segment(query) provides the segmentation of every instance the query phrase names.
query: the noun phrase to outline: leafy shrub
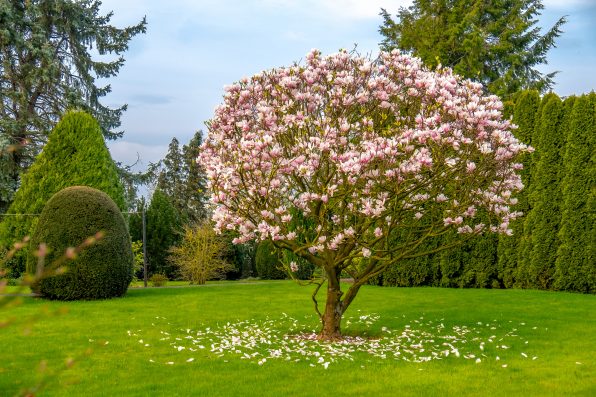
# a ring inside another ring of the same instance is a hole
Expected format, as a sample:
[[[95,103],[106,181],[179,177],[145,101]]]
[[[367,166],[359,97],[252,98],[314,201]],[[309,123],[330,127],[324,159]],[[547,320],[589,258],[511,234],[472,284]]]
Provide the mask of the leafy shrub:
[[[184,237],[179,246],[171,247],[169,260],[178,267],[183,278],[195,284],[203,284],[208,280],[216,278],[223,278],[228,270],[234,267],[227,263],[223,257],[226,248],[226,244],[223,237],[217,235],[209,223],[205,223],[194,228],[189,226],[185,226],[184,231]]]
[[[258,244],[255,256],[255,263],[258,276],[262,279],[285,279],[287,275],[283,268],[280,255],[270,240],[264,240]]]
[[[34,234],[31,241],[27,264],[27,272],[36,273],[37,259],[34,252],[41,243],[45,243],[48,248],[46,263],[56,263],[58,258],[66,251],[99,232],[105,236],[97,243],[78,253],[74,249],[70,249],[71,260],[64,262],[67,272],[42,279],[36,284],[34,289],[47,298],[63,300],[92,299],[100,299],[121,296],[125,294],[133,276],[133,256],[130,240],[124,219],[118,207],[108,195],[98,190],[83,186],[77,186],[64,189],[52,196],[45,206],[41,214]]]
[[[144,262],[143,245],[142,241],[133,241],[131,245],[133,253],[134,262],[133,275],[138,278],[143,273],[144,267]]]
[[[168,277],[164,275],[159,273],[156,273],[151,276],[149,280],[151,283],[153,287],[161,287],[166,285],[168,281]]]

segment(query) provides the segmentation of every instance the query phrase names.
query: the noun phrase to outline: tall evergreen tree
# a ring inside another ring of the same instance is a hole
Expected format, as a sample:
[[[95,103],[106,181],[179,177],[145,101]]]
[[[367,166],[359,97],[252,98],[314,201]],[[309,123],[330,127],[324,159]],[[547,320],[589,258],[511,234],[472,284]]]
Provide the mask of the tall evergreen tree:
[[[512,287],[515,283],[517,268],[519,242],[523,232],[523,218],[516,220],[509,225],[514,232],[512,236],[499,235],[498,252],[498,265],[500,277],[505,287]],[[536,114],[541,101],[540,97],[537,91],[532,90],[522,92],[517,99],[514,110],[513,119],[514,123],[519,127],[513,131],[516,137],[525,144],[532,144],[532,136],[534,132]],[[525,189],[518,193],[518,211],[527,213],[529,207],[527,197],[525,190],[530,184],[530,177],[531,155],[524,155],[522,161],[524,168],[520,173]]]
[[[561,149],[564,145],[564,133],[562,129],[564,110],[562,101],[554,94],[549,94],[543,98],[544,105],[540,113],[536,131],[539,135],[535,147],[537,155],[535,159],[532,176],[532,190],[529,194],[529,200],[532,207],[531,211],[527,214],[524,227],[527,235],[527,231],[532,230],[524,254],[532,287],[542,289],[551,289],[554,279],[556,253],[558,245],[558,233],[560,221],[561,192],[560,179],[562,175],[562,160],[560,154]]]
[[[105,137],[111,139],[121,136],[123,132],[114,132],[120,125],[120,117],[126,106],[112,109],[99,102],[111,89],[109,85],[98,86],[95,79],[116,76],[124,63],[123,53],[128,49],[128,42],[137,34],[145,32],[146,24],[144,17],[138,24],[120,29],[110,24],[112,13],[100,15],[100,0],[1,0],[0,7],[0,134],[18,150],[10,151],[10,177],[15,187],[22,173],[30,164],[45,142],[47,136],[66,109],[73,108],[83,109],[96,118]],[[110,62],[91,57],[91,49],[101,55],[113,54],[118,57]]]
[[[422,59],[427,66],[435,67],[439,64],[453,68],[456,73],[484,84],[490,92],[505,98],[522,89],[536,89],[543,92],[552,87],[555,73],[542,74],[535,67],[546,63],[546,53],[555,45],[555,40],[562,32],[561,27],[566,21],[564,16],[542,35],[540,29],[536,25],[543,6],[541,0],[504,0],[498,1],[476,0],[414,0],[413,5],[407,8],[400,8],[396,20],[385,10],[380,11],[384,21],[379,30],[383,37],[381,47],[386,50],[397,48],[412,53]]]
[[[83,111],[72,111],[67,113],[50,134],[48,142],[31,167],[23,177],[22,182],[15,195],[13,203],[8,209],[3,221],[0,225],[0,244],[6,247],[32,233],[43,207],[53,194],[66,187],[80,185],[89,186],[107,193],[116,203],[121,210],[125,210],[126,206],[123,188],[120,182],[116,166],[112,159],[104,141],[99,124],[93,117]],[[12,275],[17,276],[23,271],[25,262],[18,256],[12,266]]]
[[[186,172],[186,178],[184,182],[185,191],[184,193],[186,204],[188,222],[194,223],[198,223],[207,217],[206,205],[207,179],[205,171],[196,161],[199,153],[202,142],[202,131],[195,131],[194,136],[187,145],[184,145],[182,150]]]
[[[534,124],[531,134],[530,140],[535,152],[530,156],[526,156],[523,162],[524,169],[523,173],[527,177],[524,181],[524,190],[521,196],[524,216],[519,220],[521,228],[517,237],[518,245],[516,250],[517,258],[517,264],[516,285],[521,288],[534,288],[536,287],[534,278],[530,275],[530,257],[532,249],[532,235],[534,226],[533,223],[534,219],[531,215],[534,204],[533,195],[536,170],[535,164],[537,163],[540,156],[540,141],[542,133],[541,130],[541,116],[544,105],[554,94],[549,94],[540,100],[538,107],[535,113]]]
[[[160,163],[161,170],[158,177],[157,188],[167,195],[185,223],[197,224],[207,217],[206,210],[206,173],[196,162],[202,142],[202,131],[197,131],[189,143],[183,146],[181,151],[178,139],[174,137],[169,145],[168,151],[165,157]]]
[[[149,267],[149,273],[153,274],[157,273],[166,275],[169,279],[175,277],[175,266],[168,261],[169,249],[173,246],[177,245],[181,240],[183,235],[183,223],[178,212],[168,196],[158,188],[153,193],[146,215],[147,229],[147,259]]]
[[[596,94],[592,93],[577,98],[574,103],[563,160],[565,173],[562,182],[562,204],[561,227],[559,233],[560,244],[557,253],[554,289],[596,293],[596,257],[594,256],[596,248],[596,169],[594,152],[596,154]]]
[[[184,160],[180,148],[178,139],[174,137],[169,144],[168,151],[165,157],[162,161],[163,167],[157,179],[157,189],[166,194],[180,215],[184,216],[186,212],[185,185],[184,182],[187,176],[187,171],[184,166]]]

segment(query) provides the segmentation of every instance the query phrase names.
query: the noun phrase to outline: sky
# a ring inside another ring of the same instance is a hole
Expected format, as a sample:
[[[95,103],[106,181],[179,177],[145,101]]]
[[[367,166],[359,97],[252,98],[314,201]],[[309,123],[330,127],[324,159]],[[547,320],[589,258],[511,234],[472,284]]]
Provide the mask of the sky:
[[[145,15],[147,19],[147,33],[133,38],[125,55],[126,62],[117,77],[97,82],[111,85],[112,91],[102,102],[112,107],[129,104],[122,118],[123,139],[107,142],[113,158],[126,164],[133,164],[139,159],[136,168],[140,170],[164,157],[169,143],[175,137],[183,144],[187,143],[197,130],[208,131],[204,123],[211,118],[215,107],[222,102],[223,87],[262,70],[289,65],[304,58],[311,49],[316,48],[327,54],[356,47],[359,53],[376,55],[381,37],[377,30],[382,22],[379,12],[382,7],[394,16],[401,6],[410,6],[410,0],[102,0],[102,13],[113,11],[112,24],[122,27],[137,23]],[[559,71],[553,91],[562,96],[585,93],[596,89],[596,0],[543,0],[545,8],[539,18],[539,26],[549,28],[564,14],[569,20],[563,27],[564,32],[548,55],[548,64],[539,68],[543,72]]]

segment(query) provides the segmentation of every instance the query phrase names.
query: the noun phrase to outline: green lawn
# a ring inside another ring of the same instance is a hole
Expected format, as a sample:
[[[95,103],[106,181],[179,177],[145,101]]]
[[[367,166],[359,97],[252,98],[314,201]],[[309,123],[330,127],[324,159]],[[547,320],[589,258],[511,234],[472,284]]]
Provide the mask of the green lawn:
[[[259,366],[260,357],[241,359],[248,350],[241,346],[241,353],[212,351],[210,342],[243,326],[239,322],[247,320],[263,327],[265,338],[255,351],[266,354],[268,348],[277,348],[280,341],[274,334],[296,333],[282,313],[298,321],[300,328],[311,329],[317,325],[310,301],[310,288],[284,282],[241,284],[226,283],[207,287],[131,289],[125,298],[91,302],[49,302],[25,297],[21,306],[3,310],[3,315],[25,320],[39,315],[45,310],[68,309],[66,314],[41,316],[31,328],[29,335],[23,335],[24,324],[1,328],[0,395],[12,395],[39,380],[39,362],[45,359],[49,371],[60,368],[68,357],[84,357],[49,383],[41,395],[129,396],[250,395],[268,396],[373,395],[443,396],[448,395],[536,395],[596,395],[596,297],[592,295],[516,290],[480,290],[364,287],[347,314],[351,321],[344,331],[351,335],[364,334],[374,337],[366,343],[405,333],[413,339],[403,345],[416,344],[424,331],[436,336],[425,335],[425,352],[418,352],[408,358],[429,356],[433,345],[440,345],[442,336],[458,335],[459,359],[454,354],[427,362],[408,362],[387,352],[385,359],[362,351],[351,354],[352,359],[336,360],[325,369],[314,357],[294,354],[290,360],[269,358]],[[94,351],[88,356],[83,356],[90,347]],[[463,358],[473,352],[474,358]]]

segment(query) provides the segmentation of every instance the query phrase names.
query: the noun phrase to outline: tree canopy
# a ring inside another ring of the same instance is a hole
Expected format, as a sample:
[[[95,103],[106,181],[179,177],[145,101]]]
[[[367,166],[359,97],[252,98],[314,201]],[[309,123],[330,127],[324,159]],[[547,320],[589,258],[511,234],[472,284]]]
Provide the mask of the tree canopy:
[[[123,188],[119,180],[118,172],[104,141],[99,124],[91,115],[81,111],[69,111],[56,126],[50,135],[48,142],[33,164],[24,175],[20,186],[10,207],[0,226],[0,244],[8,248],[15,242],[33,233],[38,217],[48,200],[57,192],[67,187],[76,185],[92,187],[107,193],[122,211],[126,208]],[[17,255],[13,269],[13,276],[17,276],[25,268],[22,260]]]
[[[395,21],[384,8],[381,12],[384,21],[379,30],[383,37],[381,48],[387,50],[398,48],[421,58],[426,65],[433,68],[441,65],[450,67],[459,75],[478,81],[487,87],[488,91],[505,98],[522,89],[536,89],[543,93],[551,88],[556,72],[544,74],[535,68],[547,63],[546,54],[555,44],[555,40],[562,32],[561,28],[566,21],[563,16],[543,34],[537,24],[537,18],[544,7],[541,0],[507,0],[497,1],[475,0],[415,0],[409,8],[400,8]]]
[[[122,132],[115,131],[120,125],[120,118],[127,105],[113,109],[101,103],[101,99],[111,90],[110,85],[98,86],[95,79],[116,76],[125,61],[122,54],[127,51],[129,42],[135,35],[146,32],[146,23],[144,17],[138,24],[123,28],[118,28],[110,24],[112,13],[100,15],[100,0],[5,0],[0,2],[0,132],[5,140],[16,149],[10,152],[10,176],[15,186],[20,175],[30,164],[45,142],[49,132],[67,109],[75,108],[87,111],[98,121],[105,138],[112,139],[122,136]],[[107,60],[103,55],[115,54],[117,59]],[[100,57],[92,56],[95,51]]]
[[[510,208],[517,202],[512,194],[522,188],[516,157],[530,149],[511,135],[509,122],[501,118],[502,102],[495,96],[483,96],[481,84],[458,78],[449,69],[427,70],[419,60],[396,51],[382,53],[375,60],[351,55],[344,51],[326,58],[315,50],[306,56],[306,64],[266,71],[227,87],[223,103],[208,124],[209,134],[201,150],[200,161],[207,173],[215,207],[214,218],[218,231],[231,230],[238,232],[237,244],[253,239],[272,240],[276,246],[290,251],[318,267],[323,275],[315,292],[326,282],[327,298],[323,313],[314,305],[322,321],[321,339],[339,338],[341,318],[363,284],[399,261],[439,251],[447,246],[420,251],[420,245],[431,238],[455,230],[463,240],[484,232],[510,233],[509,223],[519,215]],[[344,292],[340,283],[342,273],[349,274],[355,282]],[[307,220],[296,225],[290,221],[297,215]]]

